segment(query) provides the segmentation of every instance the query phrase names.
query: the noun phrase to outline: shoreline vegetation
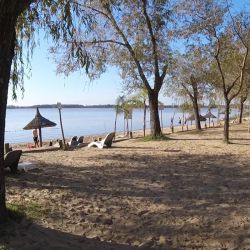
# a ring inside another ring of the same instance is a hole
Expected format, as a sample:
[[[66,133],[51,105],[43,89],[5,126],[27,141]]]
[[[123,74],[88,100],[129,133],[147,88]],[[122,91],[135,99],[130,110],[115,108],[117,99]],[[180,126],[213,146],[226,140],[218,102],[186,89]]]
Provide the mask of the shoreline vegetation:
[[[62,108],[114,108],[117,106],[113,104],[106,104],[90,105],[72,104],[62,104]],[[9,105],[8,104],[7,109],[24,109],[43,108],[57,108],[57,104],[42,104],[40,105],[22,106]],[[178,105],[164,105],[163,104],[164,108],[180,108],[180,106]],[[214,107],[211,108],[217,108],[223,109],[224,107],[224,105],[217,105]],[[200,105],[200,108],[205,108],[209,109],[210,107],[207,105]],[[231,105],[231,108],[237,108],[237,105]],[[249,109],[249,106],[247,105],[244,106],[246,107],[244,108]],[[150,108],[148,107],[150,106],[146,105],[147,108]]]
[[[223,126],[210,128],[199,131],[192,130],[180,132],[180,125],[173,135],[166,131],[169,140],[154,141],[150,140],[141,140],[142,134],[137,134],[136,138],[115,142],[110,149],[100,149],[84,147],[71,150],[65,150],[24,152],[21,158],[21,163],[30,162],[35,168],[12,175],[6,168],[6,179],[7,205],[13,215],[11,221],[1,229],[0,249],[51,249],[100,249],[104,250],[117,249],[125,250],[142,249],[248,249],[250,244],[248,228],[250,215],[249,202],[250,155],[246,154],[250,145],[250,133],[248,133],[248,120],[241,124],[230,123],[230,144],[225,145],[222,140],[223,136]]]
[[[62,108],[115,108],[116,105],[112,104],[108,104],[90,105],[70,104],[62,104]],[[43,104],[41,105],[22,106],[18,106],[12,105],[7,106],[7,109],[24,109],[41,108],[57,108],[57,105],[55,104]],[[164,108],[179,108],[179,106],[177,105],[164,105]],[[206,106],[201,106],[204,107],[208,107]],[[147,107],[148,108],[149,108],[148,104]]]

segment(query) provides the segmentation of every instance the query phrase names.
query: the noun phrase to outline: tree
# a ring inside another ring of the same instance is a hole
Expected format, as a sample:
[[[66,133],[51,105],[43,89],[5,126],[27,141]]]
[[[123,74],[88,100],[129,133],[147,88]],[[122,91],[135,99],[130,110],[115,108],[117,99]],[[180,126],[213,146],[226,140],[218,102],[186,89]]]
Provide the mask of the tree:
[[[242,122],[244,108],[244,104],[248,98],[249,97],[250,83],[250,74],[249,61],[247,66],[244,79],[242,88],[239,94],[240,108],[239,120],[239,124],[243,123]]]
[[[2,221],[7,215],[5,199],[5,184],[3,163],[4,159],[4,141],[5,125],[6,109],[8,93],[8,89],[11,72],[12,60],[15,56],[16,34],[16,26],[18,18],[29,6],[32,1],[26,0],[18,0],[14,1],[2,0],[0,2],[0,102],[1,100],[0,109],[0,221]]]
[[[134,103],[134,106],[137,108],[142,108],[143,110],[143,134],[145,138],[146,132],[146,121],[147,105],[147,101],[148,97],[147,90],[143,85],[139,84],[135,81],[132,81],[136,78],[130,78],[133,80],[129,82],[125,87],[125,91],[129,94],[136,92],[139,92],[131,98]],[[140,84],[140,81],[139,82]]]
[[[227,1],[222,1],[218,2],[213,0],[198,0],[194,2],[187,2],[183,3],[187,17],[187,30],[186,35],[195,34],[197,41],[206,45],[208,51],[210,51],[214,61],[212,68],[213,68],[214,76],[213,82],[223,94],[225,106],[224,139],[227,144],[229,141],[229,122],[230,104],[235,97],[240,93],[244,81],[246,62],[249,51],[249,18],[242,13],[238,15],[232,16]]]
[[[201,130],[200,118],[199,107],[199,99],[200,101],[205,93],[211,91],[211,88],[208,83],[206,78],[209,61],[206,55],[201,47],[190,46],[185,53],[181,54],[177,54],[176,59],[175,66],[171,72],[171,76],[168,82],[167,87],[167,94],[172,92],[179,96],[187,95],[190,99],[193,106],[193,113],[194,113],[196,129]],[[169,92],[169,88],[173,90]]]
[[[122,70],[121,74],[124,76],[131,72],[131,68],[136,69],[138,77],[147,90],[149,102],[151,131],[152,136],[157,136],[161,135],[161,129],[158,111],[158,97],[167,73],[168,66],[171,62],[171,55],[169,47],[171,39],[170,33],[171,29],[170,21],[172,8],[169,0],[156,1],[148,0],[136,1],[128,0],[112,1],[90,0],[81,5],[82,10],[89,13],[94,19],[93,25],[87,30],[82,26],[71,41],[75,46],[75,52],[80,48],[86,50],[92,58],[93,63],[92,68],[88,73],[91,78],[98,77],[100,73],[104,72],[107,65],[117,66]],[[59,48],[59,53],[63,53],[64,60],[59,66],[59,71],[67,74],[72,71],[77,70],[82,67],[78,64],[81,59],[80,53],[77,58],[72,57],[70,51]]]
[[[13,91],[13,95],[15,98],[15,91],[18,85],[22,87],[24,70],[23,49],[25,42],[27,46],[31,45],[30,42],[36,28],[42,27],[47,29],[47,35],[50,34],[55,42],[66,41],[72,36],[73,31],[75,31],[72,15],[73,11],[77,15],[77,5],[68,0],[53,1],[17,0],[0,0],[0,222],[6,218],[7,214],[5,198],[4,158],[4,143],[5,123],[7,99],[10,80],[12,80]],[[86,59],[84,65],[88,66],[86,54],[81,57]],[[73,45],[67,44],[68,48]]]
[[[123,112],[123,110],[122,106],[124,102],[124,96],[120,96],[116,99],[115,108],[115,120],[114,131],[116,134],[116,128],[118,115],[122,112]]]

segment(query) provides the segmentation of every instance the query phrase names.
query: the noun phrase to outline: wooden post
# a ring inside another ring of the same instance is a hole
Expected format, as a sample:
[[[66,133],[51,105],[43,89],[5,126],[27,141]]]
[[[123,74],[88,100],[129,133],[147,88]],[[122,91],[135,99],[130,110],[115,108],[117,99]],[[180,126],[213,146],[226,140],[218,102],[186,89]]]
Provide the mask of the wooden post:
[[[66,147],[65,140],[63,128],[61,114],[61,110],[62,109],[58,108],[59,112],[60,122],[61,129],[63,140],[63,146],[65,150]]]
[[[5,153],[4,151],[5,154],[9,152],[10,150],[11,152],[9,145],[9,143],[5,143],[4,145],[4,149]]]

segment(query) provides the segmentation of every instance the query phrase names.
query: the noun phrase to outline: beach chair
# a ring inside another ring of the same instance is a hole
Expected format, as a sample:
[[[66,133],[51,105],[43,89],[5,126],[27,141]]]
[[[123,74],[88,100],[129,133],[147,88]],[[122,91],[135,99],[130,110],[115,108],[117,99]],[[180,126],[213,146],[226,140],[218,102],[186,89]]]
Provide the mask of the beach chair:
[[[100,141],[95,141],[88,144],[88,147],[97,147],[101,149],[105,147],[109,148],[113,145],[112,144],[115,134],[114,132],[110,133],[102,140]]]
[[[83,143],[84,136],[80,136],[77,141],[79,143],[77,144],[82,143]]]
[[[73,136],[70,140],[68,144],[68,146],[72,147],[76,147],[78,143],[77,138],[77,136]]]
[[[18,165],[22,152],[22,150],[13,150],[15,151],[11,151],[6,154],[5,153],[4,160],[4,166],[5,168],[8,167],[11,169],[11,172],[16,172],[18,167]]]

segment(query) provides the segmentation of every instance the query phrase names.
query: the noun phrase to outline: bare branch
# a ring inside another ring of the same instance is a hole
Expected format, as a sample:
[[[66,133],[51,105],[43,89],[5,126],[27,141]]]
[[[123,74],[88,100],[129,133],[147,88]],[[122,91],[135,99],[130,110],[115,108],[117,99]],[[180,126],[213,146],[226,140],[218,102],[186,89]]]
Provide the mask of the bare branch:
[[[237,76],[236,78],[231,85],[227,88],[226,93],[227,91],[227,96],[229,94],[232,89],[232,87],[233,89],[236,83],[240,77],[241,76]]]
[[[230,100],[234,99],[240,92],[242,88],[244,80],[245,74],[246,63],[249,52],[249,50],[247,46],[246,48],[246,52],[244,56],[243,62],[241,70],[240,79],[240,87],[238,91],[230,98]]]
[[[84,41],[85,44],[92,44],[107,43],[112,43],[124,46],[125,47],[126,47],[128,46],[124,43],[110,39],[106,40],[98,40],[88,41]]]
[[[155,73],[156,81],[159,77],[160,79],[159,70],[158,60],[157,49],[157,45],[155,37],[153,31],[150,19],[147,13],[146,4],[147,6],[147,0],[142,0],[143,6],[143,13],[146,19],[147,26],[151,37],[151,39],[153,50],[154,59]]]
[[[132,57],[137,67],[139,73],[148,91],[152,91],[152,88],[151,88],[149,83],[144,73],[141,65],[138,59],[137,58],[135,53],[133,49],[125,35],[120,28],[117,23],[110,9],[107,9],[108,12],[110,16],[109,16],[113,26],[118,33],[122,38]]]
[[[236,26],[235,21],[232,15],[229,7],[228,0],[226,0],[227,6],[228,11],[231,18],[233,24],[233,28],[235,32],[238,36],[240,40],[246,49],[248,47],[239,31],[237,30]]]

